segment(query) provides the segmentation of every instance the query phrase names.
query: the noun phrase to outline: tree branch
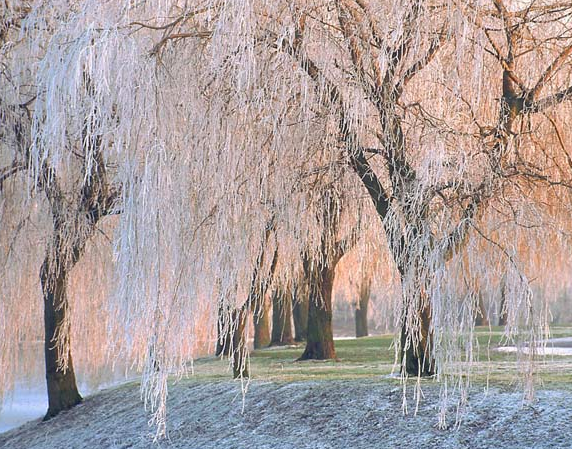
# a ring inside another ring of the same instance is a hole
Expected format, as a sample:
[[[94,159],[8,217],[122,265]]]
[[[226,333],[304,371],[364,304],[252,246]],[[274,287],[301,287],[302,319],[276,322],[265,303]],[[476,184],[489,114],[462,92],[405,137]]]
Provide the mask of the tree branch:
[[[564,48],[562,51],[553,61],[546,69],[540,77],[535,86],[530,93],[530,98],[534,100],[540,93],[546,83],[553,74],[561,67],[564,62],[572,52],[572,44]]]
[[[524,111],[528,113],[534,113],[546,111],[546,110],[571,98],[572,96],[572,86],[569,87],[554,94],[545,97],[536,101],[530,102],[525,102],[525,106]]]
[[[415,75],[426,67],[434,58],[442,44],[444,43],[446,35],[443,29],[436,38],[431,42],[430,46],[425,55],[416,62],[408,69],[405,72],[396,87],[396,92],[401,92],[403,89],[411,80]]]
[[[0,192],[2,192],[4,182],[11,176],[25,169],[26,169],[26,165],[18,162],[14,162],[11,166],[5,167],[4,168],[0,170]]]

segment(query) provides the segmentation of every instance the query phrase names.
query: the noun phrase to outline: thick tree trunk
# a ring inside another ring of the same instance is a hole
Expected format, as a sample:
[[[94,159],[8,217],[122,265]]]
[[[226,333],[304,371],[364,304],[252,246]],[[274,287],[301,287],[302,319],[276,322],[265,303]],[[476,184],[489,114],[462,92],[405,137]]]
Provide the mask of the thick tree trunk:
[[[233,337],[232,343],[233,361],[233,376],[235,379],[242,378],[248,378],[249,374],[247,354],[247,334],[246,323],[248,315],[248,311],[242,308],[233,312],[233,326],[234,328],[232,333]]]
[[[418,318],[419,328],[417,332],[411,329],[407,329],[406,319],[402,324],[401,337],[401,366],[407,375],[424,377],[435,375],[435,363],[432,353],[432,337],[430,329],[431,321],[431,308],[429,303],[425,301],[417,310],[413,311],[409,307],[406,313],[418,313]]]
[[[367,316],[368,312],[368,302],[363,303],[362,304],[360,300],[360,307],[355,309],[355,318],[356,338],[366,337],[369,335],[368,330],[368,320]]]
[[[272,298],[273,309],[271,346],[289,345],[294,343],[292,332],[292,298],[290,293],[278,290],[273,293]]]
[[[293,303],[293,316],[295,336],[294,339],[297,342],[307,341],[308,322],[309,304],[307,289],[297,288],[295,297]]]
[[[67,274],[62,264],[53,271],[50,265],[47,257],[42,266],[40,274],[44,297],[45,353],[46,375],[48,398],[48,410],[43,420],[48,420],[62,411],[67,410],[80,403],[82,399],[77,388],[71,353],[68,344],[67,367],[65,371],[58,366],[58,362],[64,358],[61,352],[62,348],[56,343],[57,335],[61,332],[68,333],[65,338],[69,340],[69,329],[66,328],[66,323],[68,310],[67,293]]]
[[[364,337],[368,336],[368,308],[371,288],[370,287],[371,281],[367,278],[363,278],[360,286],[359,299],[356,305],[355,312],[355,320],[356,338]]]
[[[261,349],[269,346],[271,341],[270,334],[270,304],[265,295],[262,300],[262,304],[258,305],[253,312],[254,320],[254,349]]]
[[[310,276],[311,283],[310,288],[307,341],[305,350],[299,360],[304,360],[313,359],[320,360],[335,359],[336,356],[333,337],[332,320],[332,294],[335,271],[335,264],[333,263],[329,266],[320,266],[316,271],[317,276]]]

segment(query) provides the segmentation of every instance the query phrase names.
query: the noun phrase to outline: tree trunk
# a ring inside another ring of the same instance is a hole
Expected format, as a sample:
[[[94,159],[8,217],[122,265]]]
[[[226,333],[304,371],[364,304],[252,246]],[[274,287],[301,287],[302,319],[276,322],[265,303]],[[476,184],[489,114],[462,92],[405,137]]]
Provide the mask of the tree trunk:
[[[475,326],[487,326],[489,325],[489,321],[487,312],[484,303],[483,297],[481,293],[478,294],[477,302],[478,300],[477,308],[477,312],[475,316]]]
[[[48,256],[43,263],[40,274],[44,300],[45,351],[46,376],[49,408],[43,420],[47,420],[55,416],[62,411],[70,409],[81,402],[82,398],[78,392],[69,343],[69,330],[66,323],[68,311],[67,290],[67,273],[63,265],[56,262],[59,266],[54,270],[50,267]],[[61,332],[66,332],[65,337],[68,341],[66,345],[68,351],[67,358],[67,370],[61,370],[57,363],[65,357],[61,352],[62,348],[56,343],[57,335]]]
[[[507,324],[506,299],[504,295],[500,297],[502,298],[501,299],[499,307],[499,316],[498,325],[501,326],[506,326]]]
[[[406,307],[406,313],[417,313],[419,329],[415,330],[407,329],[406,319],[403,320],[401,335],[401,366],[407,375],[424,377],[435,375],[435,363],[432,353],[432,336],[430,331],[431,317],[431,305],[427,302],[423,300],[423,304],[418,306],[418,309],[413,312],[410,307]]]
[[[506,279],[503,275],[501,282],[501,298],[499,308],[499,317],[498,326],[506,326],[508,318],[506,299]]]
[[[269,346],[271,341],[270,334],[270,304],[265,294],[262,300],[262,304],[258,305],[253,312],[254,320],[254,349],[261,349]]]
[[[293,344],[292,327],[292,297],[290,293],[279,290],[274,292],[272,296],[273,310],[271,346],[277,346]]]
[[[363,278],[360,286],[359,299],[356,305],[355,312],[355,320],[356,338],[364,337],[368,336],[368,308],[370,296],[371,286],[371,281],[367,278]]]
[[[232,336],[230,323],[225,323],[226,319],[226,314],[224,308],[220,305],[218,310],[217,327],[217,339],[215,353],[216,356],[230,356],[231,346],[231,336]]]
[[[320,265],[316,270],[316,276],[309,277],[311,283],[309,290],[310,294],[309,301],[307,341],[305,350],[299,360],[304,360],[313,359],[320,360],[335,359],[336,356],[333,337],[332,320],[332,294],[335,271],[335,263],[332,263],[328,266]]]
[[[249,310],[242,308],[233,312],[233,337],[232,341],[233,363],[233,376],[235,379],[242,378],[248,378],[249,374],[247,354],[247,334],[246,323]]]
[[[293,303],[293,316],[295,335],[294,341],[299,342],[306,341],[307,338],[308,324],[309,302],[308,297],[307,288],[302,289],[299,287],[295,289],[296,293]]]

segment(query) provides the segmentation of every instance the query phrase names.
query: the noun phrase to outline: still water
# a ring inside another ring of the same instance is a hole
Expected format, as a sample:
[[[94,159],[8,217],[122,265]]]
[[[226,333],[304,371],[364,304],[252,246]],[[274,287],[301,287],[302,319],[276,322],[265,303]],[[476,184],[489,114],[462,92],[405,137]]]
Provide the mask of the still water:
[[[16,383],[15,389],[11,392],[7,393],[0,409],[0,433],[21,425],[28,421],[43,417],[48,408],[47,389],[45,381],[43,353],[43,344],[39,342],[34,342],[22,348],[33,361],[27,368],[25,375],[26,379]],[[123,383],[136,377],[136,373],[116,364],[114,370],[102,368],[95,378],[91,378],[89,383],[84,381],[80,366],[76,373],[80,394],[85,397],[103,389]],[[20,378],[24,377],[23,373]]]

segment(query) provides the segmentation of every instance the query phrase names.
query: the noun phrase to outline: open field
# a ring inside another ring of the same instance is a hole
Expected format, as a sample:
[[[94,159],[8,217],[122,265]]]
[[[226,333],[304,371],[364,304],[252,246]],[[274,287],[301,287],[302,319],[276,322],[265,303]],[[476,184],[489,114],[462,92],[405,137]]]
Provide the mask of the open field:
[[[537,363],[537,371],[542,382],[538,387],[535,401],[525,404],[516,371],[516,355],[491,350],[501,342],[502,331],[488,328],[478,330],[482,361],[474,365],[469,401],[458,427],[455,394],[451,392],[446,430],[438,429],[439,384],[433,380],[422,380],[423,397],[415,414],[414,382],[409,384],[405,394],[409,413],[403,414],[404,391],[398,378],[391,376],[394,355],[391,336],[336,341],[338,361],[316,362],[294,362],[302,347],[273,348],[253,352],[251,359],[251,372],[253,376],[243,403],[240,382],[231,381],[227,363],[211,356],[195,361],[195,376],[172,382],[168,403],[168,438],[153,445],[149,417],[140,403],[138,383],[129,383],[89,397],[80,406],[46,423],[37,420],[0,435],[0,448],[149,448],[153,447],[194,448],[378,448],[382,447],[507,448],[567,448],[572,446],[572,357],[551,357]],[[570,328],[555,328],[554,338],[572,334]]]

